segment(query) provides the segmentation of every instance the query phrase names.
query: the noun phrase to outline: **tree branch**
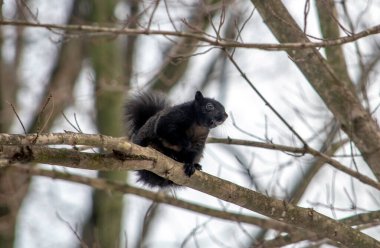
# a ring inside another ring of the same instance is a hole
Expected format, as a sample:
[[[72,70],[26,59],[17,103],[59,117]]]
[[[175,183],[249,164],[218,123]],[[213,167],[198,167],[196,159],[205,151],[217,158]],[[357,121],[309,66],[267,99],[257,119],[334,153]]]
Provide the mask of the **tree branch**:
[[[342,128],[355,144],[362,154],[364,159],[373,171],[377,179],[380,179],[380,129],[376,122],[361,104],[359,99],[349,87],[349,83],[345,83],[335,75],[317,49],[313,48],[308,49],[286,50],[290,58],[291,58],[311,84],[338,121],[341,123]],[[295,42],[308,43],[309,41],[304,33],[298,26],[281,1],[275,0],[251,0],[257,9],[267,25],[277,39],[282,43]]]
[[[352,42],[368,36],[380,33],[380,24],[355,34],[334,39],[325,40],[320,42],[311,42],[307,40],[290,42],[286,42],[279,44],[242,43],[234,40],[227,40],[218,38],[205,33],[191,32],[170,31],[160,30],[144,29],[116,28],[99,26],[81,25],[73,25],[33,23],[24,21],[6,20],[0,20],[0,25],[21,26],[63,30],[68,31],[74,31],[84,33],[94,33],[106,35],[150,35],[169,36],[193,38],[213,46],[228,48],[236,48],[259,49],[273,51],[292,49],[318,48],[323,47],[336,46]]]
[[[280,247],[306,240],[311,241],[316,241],[321,240],[315,236],[311,236],[305,237],[303,233],[298,230],[288,234],[283,236],[283,235],[277,237],[271,240],[268,240],[262,243],[260,247]],[[364,226],[365,227],[369,225],[371,228],[375,224],[379,225],[380,217],[380,211],[374,211],[360,214],[352,216],[339,220],[341,222],[347,225],[356,226],[360,228]]]
[[[101,135],[90,135],[67,133],[69,134],[62,134],[32,135],[27,136],[21,135],[14,135],[4,134],[0,135],[0,140],[2,157],[7,159],[11,162],[18,158],[34,161],[33,146],[52,144],[87,145],[98,147],[102,146],[109,150],[115,149],[125,153],[127,157],[135,159],[149,160],[150,162],[146,167],[138,169],[147,169],[180,185],[183,185],[245,208],[272,218],[278,221],[311,231],[318,235],[321,239],[325,237],[351,247],[380,247],[380,242],[362,233],[334,220],[316,212],[312,209],[302,208],[261,194],[222,179],[215,177],[203,172],[196,171],[192,177],[187,177],[183,172],[182,164],[171,159],[150,148],[145,148],[126,142],[122,142],[124,139],[110,137]],[[23,154],[5,154],[4,149],[8,146],[21,146],[19,145],[28,146],[31,150],[29,155],[23,156]],[[125,165],[132,164],[126,160],[120,164]],[[104,167],[109,169],[108,164],[101,161]],[[130,168],[136,168],[130,165]],[[96,163],[96,160],[91,162]]]
[[[18,135],[0,134],[0,145],[25,146],[32,145],[36,146],[64,144],[73,146],[78,145],[85,145],[104,148],[109,151],[118,150],[125,152],[128,156],[128,160],[123,164],[120,160],[116,159],[107,162],[107,167],[103,166],[105,162],[101,163],[94,163],[94,161],[100,161],[103,159],[109,159],[109,155],[101,154],[92,154],[90,159],[87,156],[83,157],[83,153],[77,152],[72,150],[62,149],[33,148],[33,154],[35,162],[50,164],[58,163],[61,165],[76,168],[81,168],[99,170],[127,170],[145,169],[150,170],[149,168],[154,166],[157,158],[163,154],[149,148],[143,148],[137,145],[127,142],[125,138],[115,138],[103,135],[98,135],[71,133],[66,134],[62,133],[55,133],[53,134],[40,134]],[[302,148],[292,147],[281,145],[234,139],[225,139],[209,138],[208,142],[251,146],[302,154],[308,153],[314,156],[324,159],[326,163],[343,172],[352,176],[360,181],[377,189],[380,190],[380,184],[370,178],[343,165],[338,161],[310,147]],[[14,154],[21,151],[12,149],[9,154]],[[126,163],[132,161],[139,164],[137,165]],[[170,160],[165,162],[170,164],[173,160],[169,159]],[[164,171],[171,168],[163,168]]]
[[[40,176],[49,177],[53,179],[58,179],[83,184],[100,190],[116,192],[136,195],[151,200],[158,203],[164,203],[173,206],[185,209],[206,215],[226,220],[254,225],[265,228],[272,229],[279,231],[286,232],[294,231],[294,227],[288,225],[274,220],[258,218],[257,217],[240,214],[214,209],[197,204],[174,198],[162,192],[154,192],[132,186],[127,184],[105,179],[93,178],[77,175],[51,170],[44,169],[33,167],[29,167],[21,165],[13,164],[9,168],[16,171],[25,172],[35,176]],[[308,234],[304,231],[304,235]]]
[[[364,175],[345,166],[338,161],[330,157],[326,154],[318,151],[308,146],[306,147],[300,148],[282,145],[270,143],[266,143],[253,141],[234,139],[228,138],[229,139],[212,138],[208,138],[208,143],[215,143],[235,145],[241,145],[254,147],[261,148],[276,150],[298,154],[310,154],[314,156],[322,159],[322,162],[327,163],[338,170],[347,174],[359,180],[360,181],[377,189],[380,190],[380,183],[379,183]]]

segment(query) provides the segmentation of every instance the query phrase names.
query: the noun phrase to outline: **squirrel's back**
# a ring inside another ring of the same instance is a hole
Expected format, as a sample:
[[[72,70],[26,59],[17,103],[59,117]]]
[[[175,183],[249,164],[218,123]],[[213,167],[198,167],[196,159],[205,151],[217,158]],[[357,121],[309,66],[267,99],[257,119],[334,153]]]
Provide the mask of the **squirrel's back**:
[[[170,105],[165,96],[165,95],[159,92],[146,91],[144,92],[140,92],[132,96],[126,101],[125,106],[125,117],[127,132],[128,137],[131,138],[147,121],[150,118],[160,111],[170,106]]]

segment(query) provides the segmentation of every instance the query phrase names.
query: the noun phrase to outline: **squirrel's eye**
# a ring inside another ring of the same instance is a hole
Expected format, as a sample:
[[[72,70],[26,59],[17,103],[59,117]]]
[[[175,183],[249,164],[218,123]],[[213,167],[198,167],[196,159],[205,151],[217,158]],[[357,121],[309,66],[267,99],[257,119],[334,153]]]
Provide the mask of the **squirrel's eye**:
[[[214,110],[214,107],[212,103],[207,103],[205,107],[207,111],[211,111]]]

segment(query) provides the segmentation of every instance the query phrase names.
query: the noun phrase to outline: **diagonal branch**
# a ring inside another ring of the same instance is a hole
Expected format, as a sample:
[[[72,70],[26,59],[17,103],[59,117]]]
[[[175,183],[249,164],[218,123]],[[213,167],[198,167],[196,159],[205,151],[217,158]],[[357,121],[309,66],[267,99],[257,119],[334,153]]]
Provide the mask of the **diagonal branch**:
[[[298,231],[283,236],[279,236],[271,240],[266,241],[262,243],[262,247],[280,247],[306,240],[311,241],[316,241],[321,240],[317,237],[313,236],[304,237],[304,233],[300,232],[302,230],[296,230]],[[347,225],[353,226],[357,226],[356,228],[369,225],[369,226],[378,225],[380,218],[380,211],[373,211],[371,212],[367,212],[341,219],[339,221]]]
[[[376,122],[361,104],[359,99],[349,87],[349,83],[344,83],[341,79],[337,77],[316,48],[310,48],[308,49],[290,50],[286,50],[288,54],[311,84],[338,121],[341,123],[342,128],[355,144],[362,154],[364,159],[373,171],[378,180],[380,178],[380,129]],[[281,1],[275,0],[251,0],[269,28],[277,39],[282,43],[295,42],[308,43],[309,41],[306,36],[289,13]]]
[[[150,160],[150,163],[144,165],[144,168],[138,169],[147,169],[180,185],[183,185],[245,208],[272,218],[278,221],[311,231],[322,238],[328,238],[350,247],[380,247],[380,242],[362,233],[332,219],[316,212],[312,209],[302,208],[264,195],[219,178],[215,177],[203,172],[198,171],[190,178],[186,176],[183,172],[182,164],[171,159],[150,148],[145,148],[126,142],[119,142],[123,139],[97,135],[92,135],[74,134],[64,134],[34,135],[27,136],[3,134],[0,137],[5,138],[9,141],[4,143],[4,139],[0,139],[1,149],[3,158],[13,161],[17,158],[21,160],[28,160],[32,162],[34,157],[33,150],[35,145],[40,145],[48,140],[55,144],[87,145],[99,147],[103,146],[109,150],[116,149],[125,153],[127,158],[146,160]],[[28,147],[27,152],[15,154],[4,153],[4,149],[10,146],[19,146],[21,144]],[[110,163],[103,161],[99,163],[105,169],[110,169]],[[118,164],[125,165],[130,165],[132,169],[134,162],[129,163],[128,159]],[[97,163],[97,159],[93,159],[90,163]],[[49,159],[58,159],[54,157]]]

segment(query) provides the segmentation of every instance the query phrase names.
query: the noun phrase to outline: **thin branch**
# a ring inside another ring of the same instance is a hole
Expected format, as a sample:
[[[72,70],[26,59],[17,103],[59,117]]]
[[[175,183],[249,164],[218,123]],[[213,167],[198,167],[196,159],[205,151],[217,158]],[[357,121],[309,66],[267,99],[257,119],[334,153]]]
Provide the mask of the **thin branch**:
[[[37,133],[43,132],[47,124],[52,116],[52,114],[54,110],[54,101],[53,103],[53,107],[51,112],[48,116],[45,122],[41,128],[40,126],[41,118],[43,115],[45,110],[49,103],[52,98],[52,94],[48,94],[50,95],[48,96],[38,115],[37,122],[36,127],[37,125]]]
[[[153,20],[154,14],[155,14],[157,9],[160,2],[160,0],[156,0],[154,4],[154,5],[151,15],[150,15],[147,27],[148,31],[150,28]]]
[[[347,84],[339,78],[337,76],[328,65],[317,49],[301,49],[297,50],[286,50],[287,54],[294,62],[324,102],[326,106],[332,113],[336,119],[341,125],[342,130],[346,133],[360,151],[368,165],[372,170],[378,180],[380,176],[380,130],[378,125],[375,121],[364,108],[359,99]],[[272,0],[251,0],[264,20],[266,24],[278,41],[282,43],[293,42],[309,42],[309,41],[285,6],[282,1]]]
[[[236,145],[241,145],[268,149],[277,150],[285,152],[289,152],[299,154],[310,154],[314,156],[323,159],[327,163],[338,170],[347,174],[359,180],[360,181],[377,189],[380,190],[380,183],[375,181],[372,179],[364,175],[345,166],[338,161],[332,158],[325,154],[314,149],[309,146],[301,148],[294,147],[276,144],[270,143],[265,143],[261,142],[244,140],[235,139],[227,138],[229,139],[212,138],[208,138],[208,143],[216,143]]]
[[[89,248],[89,247],[84,241],[81,237],[77,230],[72,226],[70,222],[66,220],[58,213],[56,213],[58,219],[64,223],[72,232],[75,236],[78,241],[80,242],[80,246],[83,248]]]
[[[182,32],[159,30],[138,29],[124,28],[116,28],[100,26],[80,25],[68,25],[41,23],[34,23],[22,21],[8,20],[0,20],[0,26],[3,25],[32,27],[63,30],[68,31],[75,31],[83,33],[101,33],[104,35],[158,35],[194,38],[214,46],[226,48],[236,48],[259,49],[271,51],[287,50],[292,49],[318,48],[323,47],[336,46],[356,41],[362,38],[380,33],[380,25],[377,25],[352,35],[342,37],[335,39],[330,39],[319,42],[293,42],[277,44],[251,43],[243,43],[232,40],[218,40],[217,37],[208,38],[207,34],[203,34],[188,32]]]
[[[303,148],[294,147],[271,143],[260,142],[247,140],[228,138],[227,139],[210,137],[207,140],[208,143],[215,143],[222,144],[237,145],[248,146],[267,149],[275,150],[299,154],[304,154],[308,152],[307,149]]]
[[[258,90],[253,84],[251,81],[242,70],[230,53],[225,50],[224,51],[227,56],[235,67],[239,72],[243,78],[256,93],[265,104],[265,105],[269,107],[276,116],[286,125],[289,129],[302,143],[305,147],[309,147],[308,146],[306,142],[294,129],[285,119],[266,99]]]
[[[68,123],[69,123],[70,126],[79,133],[83,133],[82,130],[81,130],[75,114],[74,115],[75,122],[77,126],[74,125],[67,117],[63,111],[62,110],[62,115],[66,121]]]
[[[306,33],[307,27],[307,20],[310,10],[310,0],[306,0],[304,8],[304,27],[303,31],[306,35],[307,31]]]
[[[19,122],[22,127],[22,128],[24,132],[24,134],[27,134],[25,127],[16,110],[16,109],[12,103],[9,103],[11,107]]]
[[[353,226],[357,226],[369,224],[380,221],[380,209],[379,211],[375,211],[358,214],[356,215],[341,219],[340,221],[343,223],[347,225]]]

